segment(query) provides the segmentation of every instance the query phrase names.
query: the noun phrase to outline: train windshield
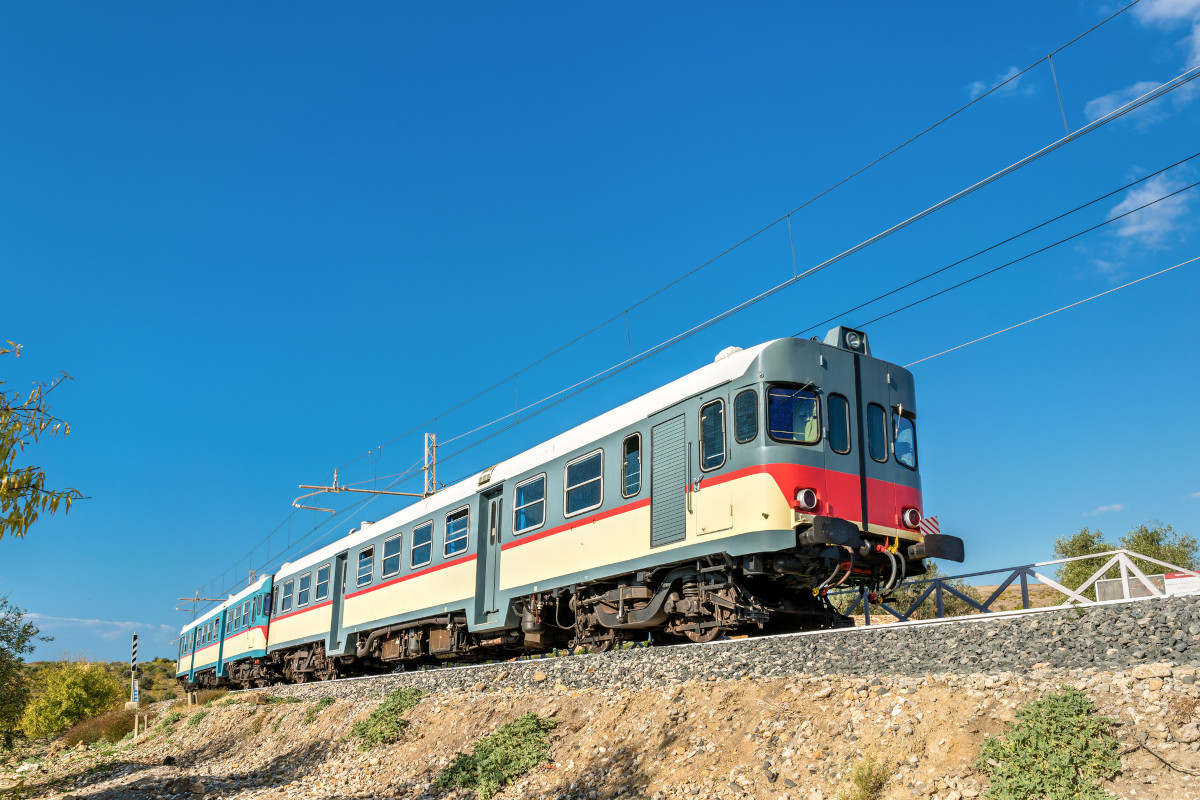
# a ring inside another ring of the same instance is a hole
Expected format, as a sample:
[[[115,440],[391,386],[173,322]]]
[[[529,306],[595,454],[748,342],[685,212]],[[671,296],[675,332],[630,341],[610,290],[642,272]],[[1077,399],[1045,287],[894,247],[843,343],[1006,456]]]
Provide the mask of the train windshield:
[[[915,439],[915,425],[912,420],[893,412],[894,443],[893,447],[896,459],[901,464],[910,469],[917,469],[917,459]]]
[[[778,441],[805,444],[813,444],[820,440],[819,406],[816,394],[808,389],[778,386],[773,386],[768,393],[768,425],[770,437]]]

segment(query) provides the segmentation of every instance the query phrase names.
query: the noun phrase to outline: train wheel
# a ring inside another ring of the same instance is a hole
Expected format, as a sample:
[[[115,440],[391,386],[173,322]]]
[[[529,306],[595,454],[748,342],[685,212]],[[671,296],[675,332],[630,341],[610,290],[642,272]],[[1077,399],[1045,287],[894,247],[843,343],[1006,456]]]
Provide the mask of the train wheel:
[[[719,637],[723,632],[722,628],[714,624],[712,627],[700,630],[698,625],[682,630],[683,635],[693,642],[698,643],[705,643],[713,641]]]

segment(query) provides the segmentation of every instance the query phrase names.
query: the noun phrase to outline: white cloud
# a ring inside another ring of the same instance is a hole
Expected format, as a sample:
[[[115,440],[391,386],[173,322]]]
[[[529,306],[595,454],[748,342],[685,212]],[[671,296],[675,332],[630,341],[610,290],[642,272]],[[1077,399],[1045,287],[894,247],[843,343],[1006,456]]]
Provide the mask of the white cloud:
[[[128,621],[116,621],[92,619],[58,617],[31,612],[24,615],[26,619],[32,622],[45,634],[85,630],[90,635],[106,641],[112,641],[122,637],[129,637],[135,630],[141,634],[151,634],[174,633],[178,630],[167,625]]]
[[[1166,28],[1174,27],[1181,22],[1195,20],[1200,14],[1200,0],[1143,0],[1136,5],[1131,10],[1136,19],[1144,25],[1154,25]]]
[[[1152,81],[1141,81],[1130,86],[1093,99],[1086,103],[1084,113],[1088,124],[1105,116],[1131,101],[1159,87],[1160,83]],[[1139,127],[1144,128],[1165,118],[1167,114],[1155,108],[1156,103],[1149,103],[1131,113],[1131,118],[1136,120]]]
[[[1200,491],[1196,491],[1198,492],[1192,492],[1190,495],[1191,498],[1200,498]]]
[[[1181,223],[1188,218],[1189,207],[1189,196],[1185,193],[1162,200],[1119,221],[1114,234],[1120,238],[1137,241],[1141,245],[1156,247],[1162,246],[1165,239],[1181,228]],[[1180,180],[1173,180],[1166,175],[1159,175],[1130,190],[1123,200],[1109,212],[1109,218],[1115,217],[1181,188],[1187,184]]]
[[[1103,505],[1096,508],[1089,512],[1084,512],[1084,516],[1095,516],[1101,514],[1112,512],[1119,512],[1125,508],[1125,504],[1121,503],[1115,504]]]
[[[1035,93],[1034,87],[1029,85],[1021,86],[1023,77],[1016,77],[1020,71],[1018,67],[1012,66],[988,83],[981,81],[975,81],[968,88],[968,94],[971,100],[977,99],[994,86],[999,86],[993,94],[995,96],[1011,96],[1015,95],[1030,96]]]

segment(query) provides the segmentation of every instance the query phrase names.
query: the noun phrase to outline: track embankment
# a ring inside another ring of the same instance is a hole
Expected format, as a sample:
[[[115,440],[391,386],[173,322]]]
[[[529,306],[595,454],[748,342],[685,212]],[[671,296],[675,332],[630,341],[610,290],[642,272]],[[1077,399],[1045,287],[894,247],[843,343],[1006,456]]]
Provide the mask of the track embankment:
[[[870,751],[894,768],[882,797],[963,800],[986,792],[987,779],[974,769],[983,738],[1003,732],[1019,707],[1068,683],[1088,693],[1101,713],[1118,718],[1122,769],[1105,787],[1119,797],[1200,798],[1200,685],[1200,606],[1195,598],[1175,598],[994,619],[748,640],[393,675],[273,690],[298,702],[263,703],[267,698],[235,694],[205,709],[172,708],[189,715],[154,729],[152,737],[129,747],[68,751],[23,772],[33,795],[90,798],[471,798],[473,792],[436,788],[433,781],[450,760],[504,723],[528,712],[555,720],[548,760],[497,796],[504,798],[722,797],[830,800],[847,787],[853,767]],[[361,753],[349,730],[391,691],[408,686],[424,690],[400,741]],[[0,786],[15,773],[0,771]]]

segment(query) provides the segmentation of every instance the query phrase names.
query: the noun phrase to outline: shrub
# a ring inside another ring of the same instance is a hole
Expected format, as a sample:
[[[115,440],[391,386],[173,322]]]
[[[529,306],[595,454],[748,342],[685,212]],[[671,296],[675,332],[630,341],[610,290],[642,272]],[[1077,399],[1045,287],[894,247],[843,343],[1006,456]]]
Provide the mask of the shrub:
[[[441,788],[460,787],[474,789],[481,798],[491,798],[504,787],[547,758],[549,751],[546,734],[557,724],[553,721],[542,719],[532,713],[526,713],[512,722],[505,724],[476,744],[471,754],[458,753],[452,763],[440,773],[434,784]]]
[[[22,717],[21,728],[32,737],[56,734],[80,721],[109,710],[121,697],[121,684],[101,665],[81,661],[65,661],[52,663],[39,670],[33,678],[32,698]]]
[[[203,706],[211,705],[227,695],[229,690],[224,688],[212,689],[201,690],[196,693],[196,704]]]
[[[975,768],[991,777],[991,784],[984,797],[1000,800],[1015,800],[1033,797],[1055,800],[1099,800],[1110,796],[1099,787],[1099,781],[1116,773],[1121,765],[1117,749],[1118,741],[1107,732],[1119,720],[1095,715],[1094,704],[1085,694],[1069,686],[1063,686],[1060,691],[1024,705],[1017,713],[1017,723],[1008,725],[1003,738],[988,737],[981,747]]]
[[[392,693],[365,719],[354,724],[351,729],[351,734],[360,739],[360,750],[367,750],[377,745],[392,742],[399,739],[408,723],[402,716],[417,705],[423,692],[414,688],[404,688]]]
[[[303,724],[308,725],[312,724],[315,720],[316,716],[323,710],[336,702],[333,697],[324,697],[308,708],[303,719]]]
[[[81,721],[68,730],[63,736],[64,743],[70,747],[82,742],[89,745],[101,741],[116,743],[132,734],[135,714],[142,713],[132,710],[118,709]]]
[[[882,796],[883,790],[894,770],[893,765],[878,758],[874,752],[867,752],[855,766],[851,775],[851,787],[838,795],[838,800],[879,800]]]

